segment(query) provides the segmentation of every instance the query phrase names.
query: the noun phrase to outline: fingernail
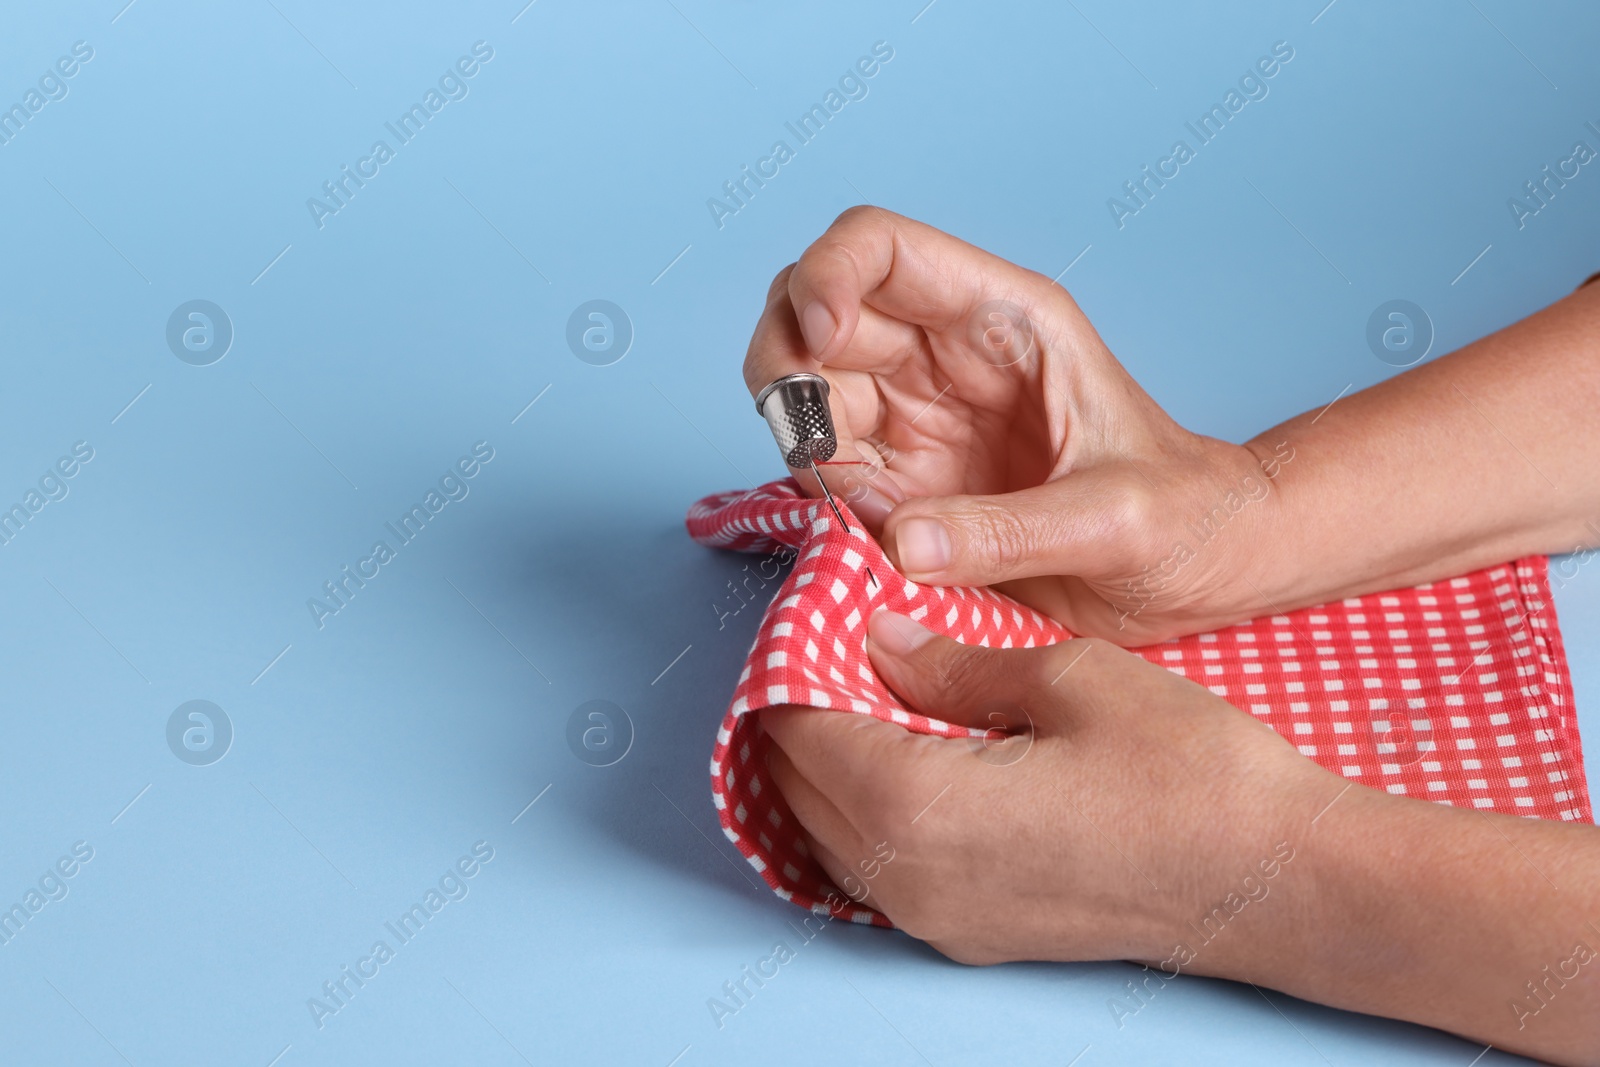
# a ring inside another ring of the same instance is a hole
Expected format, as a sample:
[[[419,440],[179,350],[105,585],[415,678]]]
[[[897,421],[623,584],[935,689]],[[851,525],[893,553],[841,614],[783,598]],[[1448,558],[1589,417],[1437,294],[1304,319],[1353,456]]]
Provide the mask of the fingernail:
[[[881,609],[873,613],[869,620],[869,636],[874,643],[893,655],[908,655],[932,640],[935,635],[908,616]]]
[[[836,320],[826,306],[819,302],[814,301],[803,310],[799,320],[802,333],[808,347],[812,354],[819,354],[825,349],[833,336],[837,326]]]
[[[896,505],[892,499],[872,486],[863,485],[856,494],[847,498],[854,513],[864,521],[879,528]]]
[[[948,532],[940,521],[931,518],[917,517],[902,522],[895,530],[894,538],[901,569],[907,575],[937,573],[947,567],[952,560],[952,545]]]

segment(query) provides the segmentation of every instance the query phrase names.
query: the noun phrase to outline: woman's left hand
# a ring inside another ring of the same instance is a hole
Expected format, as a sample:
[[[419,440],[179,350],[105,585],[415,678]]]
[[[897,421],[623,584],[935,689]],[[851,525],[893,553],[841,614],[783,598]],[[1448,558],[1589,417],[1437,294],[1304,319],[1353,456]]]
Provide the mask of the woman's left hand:
[[[909,705],[932,717],[989,732],[981,740],[922,736],[869,716],[786,707],[758,713],[773,741],[769,769],[834,884],[958,962],[1134,960],[1154,968],[1139,979],[1147,995],[1181,972],[1254,982],[1322,1003],[1441,1027],[1500,1048],[1564,1064],[1600,1065],[1600,832],[1595,826],[1532,819],[1430,803],[1347,782],[1306,759],[1276,733],[1200,686],[1104,641],[1079,639],[1044,648],[999,650],[967,646],[933,635],[908,618],[879,611],[869,622],[868,652],[878,673]]]
[[[904,617],[880,611],[871,619],[869,649],[873,664],[892,688],[924,715],[990,732],[982,741],[917,735],[869,716],[773,708],[760,714],[773,741],[771,773],[810,838],[813,852],[837,886],[957,961],[983,963],[1020,959],[1167,961],[1215,903],[1305,881],[1292,859],[1312,818],[1347,784],[1305,758],[1269,728],[1195,684],[1104,641],[1075,640],[1045,648],[998,650],[967,646],[936,636]],[[1235,970],[1238,954],[1271,951],[1294,952],[1291,936],[1308,894],[1285,893],[1286,902],[1265,909],[1184,971],[1224,974]]]

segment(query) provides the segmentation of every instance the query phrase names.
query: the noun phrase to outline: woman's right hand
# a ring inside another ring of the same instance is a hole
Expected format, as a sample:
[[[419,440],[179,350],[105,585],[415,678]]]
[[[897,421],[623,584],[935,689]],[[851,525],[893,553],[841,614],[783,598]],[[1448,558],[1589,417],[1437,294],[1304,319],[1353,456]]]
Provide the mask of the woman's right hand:
[[[1291,443],[1243,447],[1185,431],[1126,374],[1067,291],[1040,274],[1017,266],[930,227],[873,207],[848,209],[796,262],[776,275],[743,368],[752,395],[779,376],[807,370],[828,378],[840,449],[824,477],[876,534],[901,572],[915,581],[949,585],[995,585],[1081,634],[1135,646],[1260,615],[1273,609],[1246,578],[1245,563],[1271,534],[1277,501],[1272,479],[1294,457]],[[811,488],[809,472],[795,472]]]

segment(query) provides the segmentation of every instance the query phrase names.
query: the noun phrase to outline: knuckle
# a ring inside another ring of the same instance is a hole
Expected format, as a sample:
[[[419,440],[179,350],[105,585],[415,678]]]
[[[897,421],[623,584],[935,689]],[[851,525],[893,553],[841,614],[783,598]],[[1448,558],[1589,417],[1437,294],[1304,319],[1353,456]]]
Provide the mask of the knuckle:
[[[994,651],[974,646],[957,646],[950,650],[939,666],[944,675],[943,680],[958,700],[966,697],[979,696],[994,688],[993,684],[997,662]]]
[[[1098,539],[1103,543],[1120,546],[1125,559],[1143,559],[1155,543],[1155,532],[1160,520],[1160,505],[1153,490],[1141,480],[1124,480],[1107,486],[1103,489],[1103,503],[1089,530],[1085,531],[1087,537]]]
[[[741,369],[743,379],[752,398],[775,376],[775,362],[765,341],[766,336],[764,327],[758,327],[748,350]]]
[[[968,536],[967,550],[981,557],[993,574],[1012,575],[1018,573],[1026,564],[1034,553],[1032,539],[1024,523],[1008,509],[994,501],[975,500],[961,525]]]
[[[859,204],[847,208],[836,217],[829,229],[840,229],[857,227],[865,221],[875,220],[881,214],[881,209],[869,205]]]
[[[1033,691],[1048,691],[1074,661],[1081,650],[1075,647],[1081,644],[1082,639],[1077,638],[1045,647],[1040,654],[1032,659],[1030,666],[1029,688]]]
[[[1103,655],[1122,655],[1126,653],[1112,641],[1097,637],[1076,638],[1072,643],[1081,647],[1080,655],[1092,652]]]
[[[1101,637],[1076,637],[1051,647],[1051,656],[1045,671],[1050,677],[1043,678],[1042,688],[1057,694],[1068,703],[1057,706],[1063,709],[1085,709],[1102,706],[1102,691],[1109,675],[1122,683],[1122,693],[1126,692],[1131,670],[1136,674],[1144,660],[1116,643]],[[1166,667],[1154,667],[1165,676]]]
[[[774,277],[768,288],[766,302],[770,304],[781,295],[787,295],[788,281],[797,264],[792,262],[780,270]]]
[[[742,375],[747,386],[753,394],[759,391],[760,385],[757,384],[762,375],[762,352],[759,345],[760,333],[759,327],[748,349],[742,367]]]
[[[1154,502],[1150,490],[1143,483],[1127,482],[1113,488],[1108,495],[1106,518],[1110,534],[1117,536],[1141,536],[1150,526],[1154,508]]]
[[[1097,656],[1104,658],[1107,649],[1116,648],[1113,644],[1100,638],[1077,637],[1046,647],[1033,662],[1034,667],[1030,681],[1032,690],[1037,693],[1049,692],[1070,693],[1074,682],[1080,681],[1094,666],[1083,662]]]

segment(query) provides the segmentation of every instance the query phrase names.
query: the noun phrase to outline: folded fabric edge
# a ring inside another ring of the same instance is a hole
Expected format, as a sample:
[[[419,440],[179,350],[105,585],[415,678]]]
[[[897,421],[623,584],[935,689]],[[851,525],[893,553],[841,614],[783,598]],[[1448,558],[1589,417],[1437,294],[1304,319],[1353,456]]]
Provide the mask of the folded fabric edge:
[[[1563,819],[1592,820],[1571,693],[1570,673],[1549,587],[1547,556],[1532,556],[1502,564],[1510,573],[1512,590],[1526,619],[1543,614],[1545,619],[1528,629],[1538,655],[1548,661],[1540,665],[1552,724],[1561,737],[1550,736],[1539,739],[1553,752],[1569,794],[1559,802],[1573,805],[1562,813]],[[833,893],[821,900],[802,889],[788,889],[754,843],[743,831],[735,809],[730,809],[725,785],[731,789],[732,776],[727,763],[735,740],[749,731],[739,729],[749,711],[761,710],[741,700],[724,716],[711,766],[713,798],[724,833],[778,896],[818,915],[889,928],[894,924],[876,910]],[[795,547],[758,522],[748,530],[745,545],[724,541],[729,524],[722,510],[730,504],[751,503],[776,498],[793,501],[804,508],[785,523],[782,532],[804,540],[807,523],[815,518],[820,501],[805,496],[792,479],[775,485],[781,492],[750,491],[719,494],[703,499],[704,508],[691,509],[688,533],[700,543],[750,552],[773,551],[769,546]],[[742,739],[742,746],[756,752],[765,738],[754,721],[755,739]],[[795,817],[782,803],[786,818]]]

